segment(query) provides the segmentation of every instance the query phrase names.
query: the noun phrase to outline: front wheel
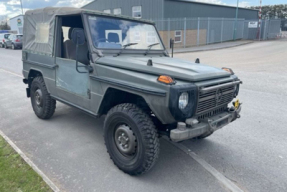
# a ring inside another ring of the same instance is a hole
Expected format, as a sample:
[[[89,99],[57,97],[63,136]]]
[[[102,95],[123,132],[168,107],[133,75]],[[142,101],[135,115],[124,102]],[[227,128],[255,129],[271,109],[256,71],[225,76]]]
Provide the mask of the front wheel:
[[[13,43],[11,46],[12,51],[13,50],[15,50],[15,47]]]
[[[8,49],[7,45],[8,44],[4,43],[4,48],[7,49]]]
[[[155,163],[158,157],[159,153],[159,141],[157,131],[150,117],[134,104],[129,104],[121,104],[116,106],[109,111],[105,120],[104,127],[104,137],[106,146],[109,154],[115,165],[122,171],[131,175],[139,175],[144,173],[151,169]]]
[[[52,117],[55,111],[56,106],[56,102],[55,100],[51,98],[50,94],[49,94],[44,81],[43,77],[39,76],[35,78],[34,78],[33,82],[32,82],[30,91],[31,99],[32,106],[35,113],[40,119],[48,119]]]

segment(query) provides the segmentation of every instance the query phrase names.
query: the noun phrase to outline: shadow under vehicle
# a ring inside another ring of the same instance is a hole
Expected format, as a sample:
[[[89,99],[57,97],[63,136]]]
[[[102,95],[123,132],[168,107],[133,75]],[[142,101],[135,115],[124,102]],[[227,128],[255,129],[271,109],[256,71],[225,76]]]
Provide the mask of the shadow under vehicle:
[[[34,112],[41,119],[50,119],[55,111],[57,101],[77,108],[95,117],[106,115],[104,126],[104,138],[109,155],[118,168],[128,174],[137,175],[147,172],[155,163],[159,154],[159,136],[167,136],[174,142],[195,138],[202,139],[240,117],[241,105],[238,100],[228,107],[238,94],[240,81],[230,68],[220,69],[201,64],[198,59],[195,63],[169,57],[153,22],[122,16],[117,16],[94,11],[72,8],[46,8],[35,10],[27,11],[25,17],[23,45],[23,67],[24,83],[28,85],[26,92],[31,101]]]

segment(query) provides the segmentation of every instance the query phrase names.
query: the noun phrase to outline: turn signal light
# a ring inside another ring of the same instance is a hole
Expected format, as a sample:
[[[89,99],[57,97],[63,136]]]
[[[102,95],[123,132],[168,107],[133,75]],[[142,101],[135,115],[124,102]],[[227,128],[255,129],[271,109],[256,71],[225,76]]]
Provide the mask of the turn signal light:
[[[162,75],[160,76],[159,76],[157,80],[160,82],[167,84],[175,84],[175,82],[170,76]]]
[[[226,71],[227,72],[228,72],[233,75],[234,74],[233,70],[229,68],[223,67],[222,69]]]

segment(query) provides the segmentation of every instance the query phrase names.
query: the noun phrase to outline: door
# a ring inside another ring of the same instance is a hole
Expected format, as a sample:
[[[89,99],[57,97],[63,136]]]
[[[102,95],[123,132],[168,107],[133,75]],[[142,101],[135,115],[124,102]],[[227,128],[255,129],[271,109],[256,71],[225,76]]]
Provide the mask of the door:
[[[81,15],[78,16],[72,16],[60,17],[58,21],[57,32],[58,35],[56,39],[56,55],[55,62],[57,66],[55,72],[55,84],[56,96],[65,102],[74,106],[87,110],[91,110],[90,103],[91,98],[90,87],[90,81],[88,69],[89,61],[88,56],[88,52],[87,43],[78,47],[78,52],[76,52],[76,46],[71,39],[71,34],[74,28],[83,28],[82,24]],[[77,71],[76,64],[76,56],[78,53],[78,65],[79,67]]]
[[[10,35],[7,39],[6,41],[6,45],[7,47],[11,47],[14,35]]]

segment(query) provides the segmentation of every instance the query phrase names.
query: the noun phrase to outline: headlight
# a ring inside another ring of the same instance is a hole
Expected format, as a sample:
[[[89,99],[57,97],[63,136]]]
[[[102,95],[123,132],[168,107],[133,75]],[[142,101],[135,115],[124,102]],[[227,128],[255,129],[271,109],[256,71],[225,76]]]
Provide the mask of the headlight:
[[[189,98],[189,96],[187,92],[183,92],[183,94],[182,92],[179,98],[179,107],[181,110],[185,109],[188,104]]]

